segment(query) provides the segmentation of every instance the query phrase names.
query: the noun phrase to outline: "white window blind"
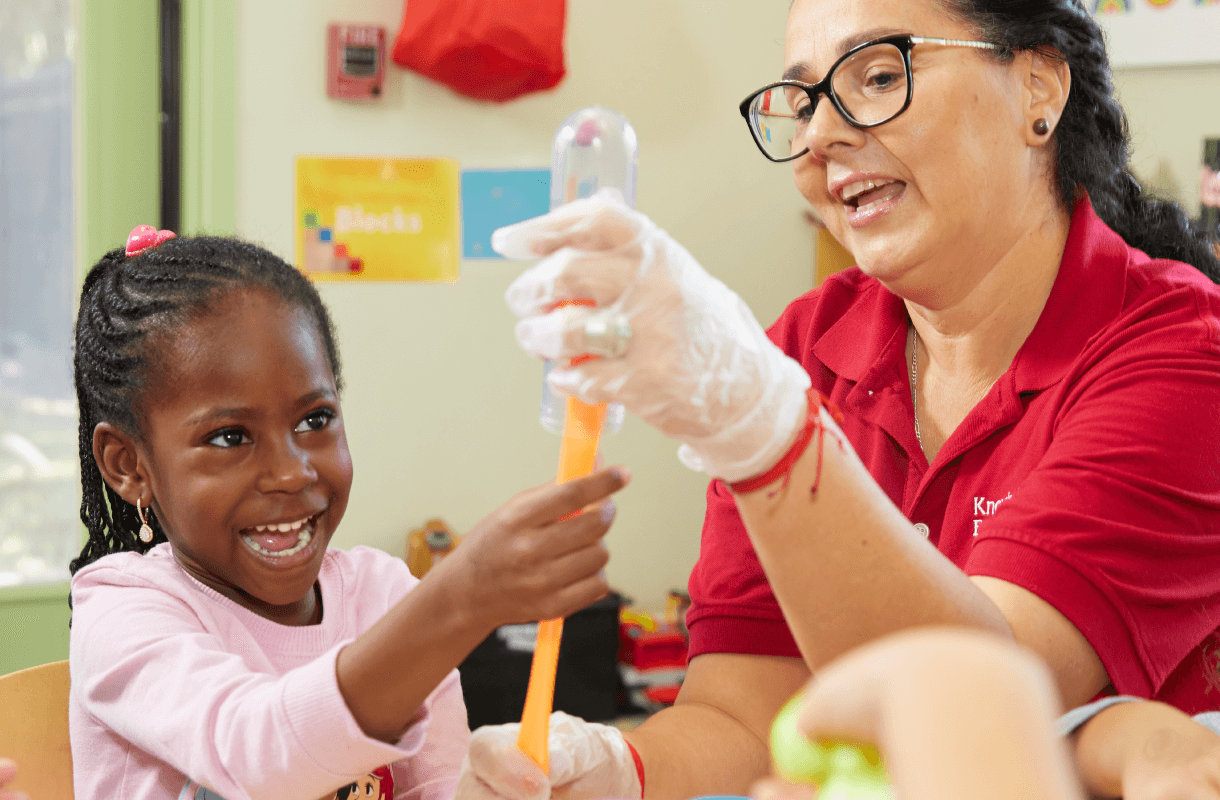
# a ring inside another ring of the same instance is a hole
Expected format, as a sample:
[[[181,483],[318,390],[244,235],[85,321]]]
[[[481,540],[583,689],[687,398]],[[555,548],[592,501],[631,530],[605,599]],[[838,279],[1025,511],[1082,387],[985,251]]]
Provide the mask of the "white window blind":
[[[71,351],[75,282],[73,275],[73,55],[75,32],[69,0],[5,0],[0,3],[0,243],[0,587],[66,580],[68,561],[78,552],[80,539],[76,404],[71,375]]]

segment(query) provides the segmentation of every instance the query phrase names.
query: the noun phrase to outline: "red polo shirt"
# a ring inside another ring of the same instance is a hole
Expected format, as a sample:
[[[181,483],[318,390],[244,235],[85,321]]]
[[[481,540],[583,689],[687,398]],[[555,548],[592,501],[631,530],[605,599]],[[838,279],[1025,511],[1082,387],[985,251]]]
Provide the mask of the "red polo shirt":
[[[817,387],[843,409],[845,434],[876,481],[911,522],[926,525],[931,543],[968,574],[997,577],[1035,592],[1069,618],[1094,647],[1119,693],[1159,699],[1190,713],[1220,708],[1220,365],[1220,289],[1192,267],[1135,251],[1098,219],[1086,197],[1076,207],[1057,279],[1038,323],[1009,368],[928,463],[915,438],[905,350],[908,317],[901,299],[855,268],[836,276],[790,305],[769,332],[775,343],[806,367]],[[716,480],[710,485],[700,558],[690,578],[691,655],[720,652],[800,657],[728,490]]]

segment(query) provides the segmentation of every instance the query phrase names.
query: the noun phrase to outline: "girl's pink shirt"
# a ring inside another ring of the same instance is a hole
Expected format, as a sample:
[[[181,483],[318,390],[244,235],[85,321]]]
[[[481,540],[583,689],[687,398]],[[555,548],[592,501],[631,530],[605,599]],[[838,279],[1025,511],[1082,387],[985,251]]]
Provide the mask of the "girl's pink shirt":
[[[453,671],[428,698],[396,746],[365,736],[338,691],[335,660],[340,649],[368,628],[418,583],[401,560],[375,549],[327,550],[319,576],[324,612],[320,624],[298,627],[281,625],[262,618],[193,579],[178,566],[169,544],[161,544],[143,556],[132,553],[110,555],[80,570],[72,580],[73,618],[70,640],[71,687],[69,717],[76,800],[215,797],[315,800],[383,765],[391,765],[395,798],[446,800],[451,797],[470,736],[457,670]]]

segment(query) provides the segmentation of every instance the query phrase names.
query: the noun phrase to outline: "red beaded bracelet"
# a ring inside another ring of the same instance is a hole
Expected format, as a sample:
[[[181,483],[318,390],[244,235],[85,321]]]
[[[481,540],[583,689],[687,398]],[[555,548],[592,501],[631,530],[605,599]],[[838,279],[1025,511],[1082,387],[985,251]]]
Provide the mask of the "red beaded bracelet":
[[[771,484],[783,476],[783,483],[775,493],[787,487],[795,464],[805,450],[816,432],[818,439],[818,458],[815,479],[810,491],[815,493],[820,482],[825,428],[821,421],[820,410],[825,407],[835,422],[841,424],[844,416],[835,405],[818,390],[811,388],[807,390],[807,417],[804,425],[790,449],[775,465],[761,475],[729,484],[729,488],[736,494],[744,494],[754,492]],[[839,447],[843,447],[842,441],[838,441]]]
[[[640,796],[643,797],[645,780],[644,769],[641,758],[636,749],[630,742],[625,739],[623,740],[627,745],[633,758],[637,773],[640,785]]]

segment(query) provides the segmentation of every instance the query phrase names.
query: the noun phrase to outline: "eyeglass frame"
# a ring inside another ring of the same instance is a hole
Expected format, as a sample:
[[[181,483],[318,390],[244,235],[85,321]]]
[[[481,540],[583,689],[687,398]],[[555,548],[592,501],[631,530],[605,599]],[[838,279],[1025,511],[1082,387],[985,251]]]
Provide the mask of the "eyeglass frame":
[[[759,95],[781,86],[791,86],[803,90],[810,99],[811,106],[815,111],[820,95],[825,95],[842,118],[850,125],[859,129],[869,129],[888,123],[906,111],[912,102],[914,85],[911,55],[915,44],[934,44],[946,46],[959,46],[990,50],[1002,50],[1001,46],[994,43],[899,34],[865,42],[850,49],[833,64],[821,81],[811,84],[793,80],[775,82],[753,92],[739,104],[739,109],[749,128],[752,140],[767,159],[775,163],[782,163],[796,159],[809,152],[808,146],[799,152],[784,158],[775,158],[768,153],[761,142],[751,117],[751,106]],[[854,119],[833,89],[831,81],[840,65],[858,53],[868,48],[884,44],[892,45],[902,53],[907,85],[906,97],[902,107],[892,115],[878,122],[864,124]]]

